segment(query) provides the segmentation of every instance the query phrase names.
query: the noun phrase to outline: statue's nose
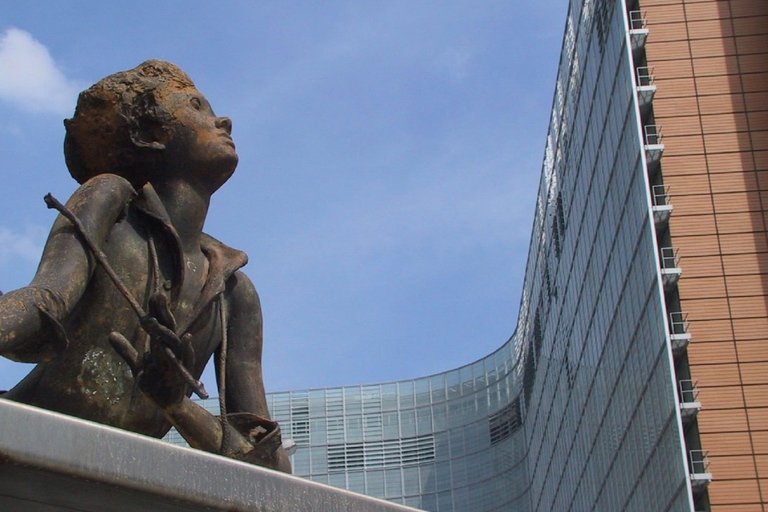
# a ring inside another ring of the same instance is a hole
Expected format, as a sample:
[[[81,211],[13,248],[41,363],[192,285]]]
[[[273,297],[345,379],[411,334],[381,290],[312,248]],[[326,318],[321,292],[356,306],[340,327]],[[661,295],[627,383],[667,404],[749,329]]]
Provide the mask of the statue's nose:
[[[226,117],[219,117],[216,122],[216,126],[219,128],[224,128],[228,134],[231,134],[232,130],[232,122],[230,118]]]

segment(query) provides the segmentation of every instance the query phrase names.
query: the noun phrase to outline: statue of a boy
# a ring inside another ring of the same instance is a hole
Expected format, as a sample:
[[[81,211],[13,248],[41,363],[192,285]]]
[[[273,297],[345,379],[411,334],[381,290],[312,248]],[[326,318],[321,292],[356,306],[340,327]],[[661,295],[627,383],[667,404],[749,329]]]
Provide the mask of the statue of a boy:
[[[211,196],[231,177],[239,160],[231,136],[231,119],[216,116],[205,98],[181,69],[168,62],[150,60],[131,70],[108,76],[80,95],[74,117],[66,121],[65,157],[71,174],[81,185],[65,206],[81,223],[80,229],[61,214],[54,223],[37,272],[30,285],[0,297],[0,354],[13,360],[38,363],[31,373],[2,397],[160,438],[174,425],[192,446],[288,472],[290,465],[276,424],[270,421],[262,378],[262,316],[258,295],[252,283],[239,269],[247,263],[247,255],[224,245],[202,232]],[[227,417],[220,421],[190,400],[182,365],[198,380],[211,356],[217,359],[217,375]],[[147,327],[150,320],[172,334],[165,338]],[[129,294],[148,314],[142,319],[130,305]],[[110,267],[125,289],[121,291],[106,267]],[[100,249],[107,264],[96,258]]]

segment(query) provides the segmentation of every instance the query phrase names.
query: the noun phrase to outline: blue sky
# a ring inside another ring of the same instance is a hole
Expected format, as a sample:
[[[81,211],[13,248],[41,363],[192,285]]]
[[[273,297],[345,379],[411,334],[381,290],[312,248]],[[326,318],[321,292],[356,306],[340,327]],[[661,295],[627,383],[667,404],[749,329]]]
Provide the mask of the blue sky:
[[[62,160],[63,119],[73,114],[77,93],[103,77],[154,57],[175,62],[187,71],[218,113],[232,118],[240,162],[234,177],[214,197],[205,231],[251,256],[246,271],[259,289],[265,317],[265,379],[268,392],[407,379],[444,371],[475,360],[498,348],[511,335],[515,325],[567,5],[566,0],[510,1],[262,1],[108,2],[7,2],[0,13],[0,155],[3,179],[0,206],[0,290],[9,291],[30,282],[54,215],[41,200],[48,191],[64,201],[76,188]],[[14,385],[31,367],[0,359],[0,390]],[[216,389],[209,371],[206,387]]]

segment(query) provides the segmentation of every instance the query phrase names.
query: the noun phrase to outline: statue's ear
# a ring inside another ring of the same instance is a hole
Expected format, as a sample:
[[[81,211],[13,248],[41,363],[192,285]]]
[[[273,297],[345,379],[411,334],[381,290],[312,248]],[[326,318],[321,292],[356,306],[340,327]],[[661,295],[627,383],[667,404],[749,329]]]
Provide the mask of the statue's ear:
[[[152,91],[147,91],[138,98],[132,110],[129,122],[129,132],[131,140],[136,147],[165,150],[165,135],[164,124],[160,118],[160,110],[155,97]]]
[[[166,146],[163,140],[163,134],[162,125],[154,120],[147,119],[148,116],[141,116],[144,118],[135,120],[130,125],[129,132],[131,140],[136,147],[164,150]]]

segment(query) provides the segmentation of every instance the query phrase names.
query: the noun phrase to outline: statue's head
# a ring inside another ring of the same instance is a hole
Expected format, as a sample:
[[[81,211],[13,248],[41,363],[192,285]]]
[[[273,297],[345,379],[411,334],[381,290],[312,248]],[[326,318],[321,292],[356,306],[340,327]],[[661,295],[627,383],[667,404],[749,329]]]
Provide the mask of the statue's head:
[[[187,74],[173,63],[157,60],[148,60],[133,69],[108,76],[80,94],[74,116],[64,122],[66,129],[64,148],[66,162],[72,177],[81,184],[98,174],[109,173],[121,175],[138,188],[164,170],[168,158],[166,144],[184,123],[185,111],[189,105],[189,97],[203,98],[211,117],[214,114]],[[227,123],[227,138],[232,123],[226,118],[214,118]]]

